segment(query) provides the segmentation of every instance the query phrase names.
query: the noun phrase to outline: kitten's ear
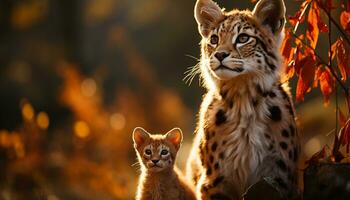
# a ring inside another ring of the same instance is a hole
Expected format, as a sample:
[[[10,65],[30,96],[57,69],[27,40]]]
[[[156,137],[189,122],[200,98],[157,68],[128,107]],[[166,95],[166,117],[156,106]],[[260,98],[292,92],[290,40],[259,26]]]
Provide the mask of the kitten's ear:
[[[166,134],[166,139],[170,142],[177,148],[179,148],[181,143],[183,139],[183,135],[181,129],[179,128],[175,128],[171,130],[167,133]]]
[[[272,32],[275,36],[280,34],[283,29],[285,24],[285,14],[286,10],[285,5],[283,0],[259,0],[259,1],[256,5],[253,11],[253,13],[257,20],[264,26],[268,27]]]
[[[208,35],[211,29],[212,29],[216,26],[219,21],[223,19],[224,15],[221,9],[216,3],[211,0],[197,0],[194,11],[195,18],[198,24],[199,31],[202,36],[204,37],[208,37]]]
[[[140,127],[136,127],[133,132],[133,139],[134,143],[136,146],[140,146],[146,141],[150,138],[149,133],[147,131]]]

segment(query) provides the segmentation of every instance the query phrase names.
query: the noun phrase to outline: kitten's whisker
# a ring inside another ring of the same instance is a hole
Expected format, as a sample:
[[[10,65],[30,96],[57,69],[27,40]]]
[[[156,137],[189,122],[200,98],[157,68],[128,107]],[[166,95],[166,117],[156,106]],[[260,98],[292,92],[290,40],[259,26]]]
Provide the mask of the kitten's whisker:
[[[133,166],[131,167],[140,166],[140,164],[137,160],[135,163],[130,166]]]
[[[130,166],[137,168],[136,169],[137,171],[141,171],[141,163],[138,161],[135,162],[135,163]]]

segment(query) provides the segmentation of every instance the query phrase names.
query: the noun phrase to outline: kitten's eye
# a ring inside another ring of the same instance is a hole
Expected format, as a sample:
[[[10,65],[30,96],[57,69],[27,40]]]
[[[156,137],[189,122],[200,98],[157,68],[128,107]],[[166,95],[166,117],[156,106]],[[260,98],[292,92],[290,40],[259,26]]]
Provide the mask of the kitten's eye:
[[[210,41],[211,44],[214,45],[218,44],[219,38],[218,36],[214,34],[214,35],[211,36]]]
[[[246,34],[241,34],[237,37],[236,42],[237,43],[246,43],[249,39],[251,37]]]
[[[162,150],[161,153],[161,155],[167,155],[168,154],[168,150]]]
[[[151,150],[147,149],[146,151],[145,149],[145,154],[147,155],[151,155],[152,154]]]

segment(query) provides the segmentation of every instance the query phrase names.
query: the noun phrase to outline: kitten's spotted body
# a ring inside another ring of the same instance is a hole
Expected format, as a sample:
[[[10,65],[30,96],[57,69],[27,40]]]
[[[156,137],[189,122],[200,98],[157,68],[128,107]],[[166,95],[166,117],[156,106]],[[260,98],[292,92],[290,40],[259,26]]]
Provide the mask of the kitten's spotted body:
[[[176,155],[182,140],[182,133],[180,129],[174,129],[163,135],[151,135],[141,128],[136,128],[133,134],[134,146],[137,152],[138,159],[141,166],[141,174],[137,191],[136,200],[195,200],[193,185],[188,184],[187,180],[182,175],[174,166]]]
[[[197,196],[202,199],[240,199],[248,187],[265,177],[269,177],[274,180],[282,194],[286,196],[293,194],[296,185],[297,169],[296,165],[299,152],[299,143],[296,128],[294,112],[287,85],[280,82],[281,57],[279,51],[279,43],[282,38],[281,33],[283,29],[285,8],[282,0],[261,0],[253,12],[235,10],[227,13],[222,11],[212,0],[198,0],[195,10],[200,32],[203,38],[202,43],[201,72],[206,87],[208,91],[204,98],[201,106],[196,136],[191,153],[187,171],[188,176],[197,187]]]

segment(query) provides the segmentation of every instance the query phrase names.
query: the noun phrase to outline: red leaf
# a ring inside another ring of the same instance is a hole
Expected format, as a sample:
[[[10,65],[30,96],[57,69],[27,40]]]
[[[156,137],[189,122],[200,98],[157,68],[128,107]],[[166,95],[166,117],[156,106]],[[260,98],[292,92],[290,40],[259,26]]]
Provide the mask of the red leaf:
[[[292,37],[291,37],[288,29],[285,29],[285,37],[283,41],[282,42],[281,47],[281,51],[284,58],[287,59],[286,62],[287,63],[291,62],[288,60],[290,57],[290,56],[292,48],[291,44],[292,42]]]
[[[344,146],[348,144],[349,144],[350,140],[350,120],[349,122],[350,118],[342,128],[341,127],[340,134],[340,141],[342,146]]]
[[[306,56],[302,53],[301,48],[302,50],[302,46],[300,43],[299,45],[297,41],[296,42],[297,45],[295,55],[294,65],[295,71],[299,76],[301,68],[304,64],[305,59],[302,59]]]
[[[331,73],[328,68],[324,68],[326,69],[322,71],[319,80],[320,84],[320,88],[322,93],[324,97],[324,102],[325,106],[328,106],[330,102],[330,97],[333,91],[335,86],[335,82],[331,74]]]
[[[311,8],[310,8],[307,21],[308,21],[308,28],[306,34],[307,39],[310,41],[310,46],[314,49],[315,49],[317,44],[319,33],[318,22],[319,16],[319,12],[320,12],[316,2],[313,2]]]
[[[340,22],[341,26],[345,29],[348,34],[350,34],[350,12],[343,11],[340,16]]]
[[[288,29],[285,29],[285,37],[283,41],[282,42],[281,47],[280,51],[281,50],[284,60],[285,72],[285,76],[284,74],[283,80],[287,81],[288,80],[293,77],[294,73],[294,65],[291,64],[294,56],[295,50],[291,45],[293,41],[291,40],[294,38],[292,38]]]
[[[339,44],[339,38],[337,41],[332,44],[331,48],[332,54],[332,59],[331,57],[332,61],[334,59],[336,54],[337,54],[337,49],[339,45],[338,42]]]
[[[315,73],[315,68],[316,70],[315,64],[315,60],[311,54],[309,54],[302,59],[301,59],[298,65],[300,65],[300,70],[299,77],[297,85],[296,94],[296,100],[299,101],[303,101],[304,99],[305,94],[311,90],[311,86],[313,82]]]
[[[324,102],[325,106],[328,106],[330,101],[329,100],[332,93],[334,89],[335,85],[335,81],[328,68],[323,68],[322,66],[318,66],[317,70],[316,70],[314,82],[314,87],[318,87],[318,83],[320,83],[320,88],[322,93],[324,97]]]
[[[315,74],[313,87],[316,88],[318,87],[319,80],[321,76],[322,72],[322,65],[321,65],[317,67]]]
[[[326,9],[329,11],[332,9],[336,8],[332,6],[332,0],[326,0]]]
[[[299,10],[294,16],[290,16],[289,15],[288,20],[291,25],[291,26],[295,26],[299,20],[299,23],[302,23],[304,21],[305,17],[306,16],[301,16],[302,12],[302,10]]]
[[[339,123],[342,128],[346,123],[346,119],[344,114],[341,110],[341,109],[338,110],[339,114]]]
[[[288,80],[292,78],[294,76],[295,72],[295,61],[291,61],[287,66],[285,71],[285,75],[284,79],[285,78],[284,80]],[[293,47],[292,51],[296,50],[294,48]]]
[[[324,33],[329,31],[327,24],[322,21],[319,10],[316,12],[317,16],[317,24],[319,31]],[[333,10],[332,4],[332,0],[325,0],[325,2],[323,2],[319,0],[318,1],[315,6],[321,5],[319,6],[321,6],[327,10],[330,11],[332,8]]]
[[[344,43],[343,39],[341,37],[340,40],[339,38],[333,46],[332,44],[332,51],[334,51],[333,54],[336,54],[337,62],[339,71],[340,71],[342,78],[340,78],[344,81],[347,80],[347,77],[350,76],[350,61],[349,52]]]
[[[313,164],[318,164],[320,160],[325,158],[326,156],[326,147],[323,147],[320,151],[314,154],[310,159],[306,161],[306,164],[312,165]]]
[[[298,22],[301,23],[303,22],[305,18],[304,13],[305,15],[305,11],[303,14],[303,11],[307,5],[312,1],[310,0],[305,0],[301,5],[299,11],[298,10],[294,16],[290,16],[289,15],[288,20],[292,26],[295,26]]]
[[[329,31],[328,26],[319,19],[318,22],[318,27],[321,33],[322,31],[324,33]]]
[[[301,40],[295,40],[295,44],[298,46],[302,47],[303,45],[301,41],[304,41],[305,37],[304,34],[302,34],[297,37]]]
[[[328,12],[332,11],[330,10],[333,9],[337,8],[332,5],[332,0],[317,0],[317,3]]]

